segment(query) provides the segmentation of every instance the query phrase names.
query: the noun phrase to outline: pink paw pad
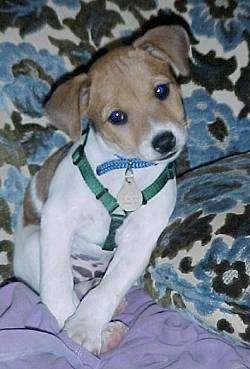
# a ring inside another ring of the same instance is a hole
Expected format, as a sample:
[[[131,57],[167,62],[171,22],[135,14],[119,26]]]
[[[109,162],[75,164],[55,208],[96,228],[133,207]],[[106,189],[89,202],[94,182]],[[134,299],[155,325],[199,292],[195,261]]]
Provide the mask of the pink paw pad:
[[[104,353],[115,348],[115,347],[119,345],[122,340],[125,333],[127,332],[128,328],[125,324],[119,321],[115,321],[117,322],[111,322],[105,325],[105,326],[102,332],[102,342],[101,353]]]

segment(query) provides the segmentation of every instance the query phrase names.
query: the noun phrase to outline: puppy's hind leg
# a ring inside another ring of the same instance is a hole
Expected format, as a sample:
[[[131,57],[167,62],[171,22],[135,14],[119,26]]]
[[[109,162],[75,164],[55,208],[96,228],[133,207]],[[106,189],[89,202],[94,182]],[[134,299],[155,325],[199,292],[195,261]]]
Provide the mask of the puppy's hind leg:
[[[24,228],[19,225],[15,234],[15,244],[13,265],[14,271],[15,276],[23,281],[27,284],[37,292],[40,292],[40,232],[40,227],[37,225],[29,225]]]

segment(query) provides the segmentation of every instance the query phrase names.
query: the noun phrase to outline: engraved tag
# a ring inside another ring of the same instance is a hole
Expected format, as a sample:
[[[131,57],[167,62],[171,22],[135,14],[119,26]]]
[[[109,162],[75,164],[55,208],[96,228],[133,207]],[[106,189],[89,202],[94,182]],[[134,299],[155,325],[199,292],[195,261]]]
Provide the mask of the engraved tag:
[[[117,199],[120,206],[123,210],[128,211],[134,211],[138,209],[142,204],[143,200],[143,197],[141,192],[137,186],[134,180],[133,172],[131,168],[128,168],[125,173],[125,179],[123,184],[117,196]]]

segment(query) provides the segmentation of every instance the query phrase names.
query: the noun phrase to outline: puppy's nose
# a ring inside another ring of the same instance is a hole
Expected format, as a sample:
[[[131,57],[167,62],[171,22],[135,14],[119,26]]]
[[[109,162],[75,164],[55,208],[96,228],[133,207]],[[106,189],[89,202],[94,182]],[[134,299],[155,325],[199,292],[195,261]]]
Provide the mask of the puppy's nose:
[[[154,149],[154,150],[161,154],[167,153],[171,151],[172,151],[176,144],[176,139],[172,132],[168,131],[165,132],[160,134],[159,134],[153,138],[152,145]]]

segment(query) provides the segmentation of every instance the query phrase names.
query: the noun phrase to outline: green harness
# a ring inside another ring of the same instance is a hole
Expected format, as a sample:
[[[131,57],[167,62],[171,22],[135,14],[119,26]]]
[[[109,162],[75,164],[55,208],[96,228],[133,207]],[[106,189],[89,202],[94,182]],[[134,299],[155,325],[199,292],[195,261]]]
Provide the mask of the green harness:
[[[73,162],[78,168],[84,180],[89,188],[95,196],[97,200],[101,201],[104,206],[110,215],[111,219],[109,232],[102,246],[103,250],[113,251],[117,246],[115,242],[115,237],[117,229],[122,225],[125,219],[130,213],[121,209],[117,201],[96,177],[87,159],[84,149],[86,141],[76,149],[72,156]],[[142,205],[146,205],[148,201],[154,197],[158,193],[159,193],[169,180],[174,178],[176,173],[175,163],[169,163],[166,167],[153,183],[142,191],[143,201]]]

